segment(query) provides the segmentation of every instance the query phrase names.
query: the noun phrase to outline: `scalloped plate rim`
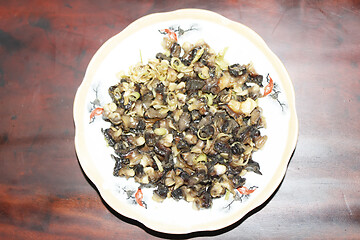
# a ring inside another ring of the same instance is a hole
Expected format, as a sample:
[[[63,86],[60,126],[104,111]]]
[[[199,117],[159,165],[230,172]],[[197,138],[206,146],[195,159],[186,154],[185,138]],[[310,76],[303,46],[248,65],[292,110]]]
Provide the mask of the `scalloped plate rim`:
[[[84,78],[77,91],[74,99],[73,112],[75,128],[75,147],[79,162],[84,172],[97,188],[101,196],[107,204],[117,212],[124,216],[138,221],[147,227],[156,231],[174,234],[183,234],[200,231],[208,231],[222,229],[242,219],[248,213],[265,202],[275,191],[283,179],[285,175],[289,161],[297,143],[298,133],[298,121],[295,106],[295,92],[290,77],[281,61],[272,51],[258,34],[247,26],[229,19],[217,13],[201,9],[182,9],[174,11],[154,13],[144,16],[133,22],[123,30],[106,41],[97,51],[92,58],[86,70]],[[95,63],[100,61],[101,57],[111,50],[111,44],[116,40],[122,39],[134,32],[141,25],[149,26],[153,22],[157,23],[165,16],[169,19],[183,19],[187,17],[214,22],[217,20],[223,25],[237,31],[246,31],[246,37],[253,39],[252,43],[257,44],[262,50],[264,54],[269,54],[274,63],[277,67],[277,71],[281,73],[285,90],[286,98],[288,102],[290,113],[288,142],[287,147],[283,155],[281,163],[278,168],[279,171],[272,177],[273,181],[266,188],[262,190],[261,194],[251,201],[251,204],[233,216],[234,214],[218,223],[201,225],[201,224],[191,227],[165,225],[152,221],[148,218],[134,212],[128,211],[126,207],[116,205],[116,199],[113,195],[110,190],[101,188],[103,181],[96,171],[86,159],[89,157],[88,153],[83,151],[85,143],[81,141],[81,131],[84,130],[82,125],[81,118],[84,108],[84,103],[81,101],[86,94],[87,87],[92,83],[90,77],[93,73],[92,67]]]

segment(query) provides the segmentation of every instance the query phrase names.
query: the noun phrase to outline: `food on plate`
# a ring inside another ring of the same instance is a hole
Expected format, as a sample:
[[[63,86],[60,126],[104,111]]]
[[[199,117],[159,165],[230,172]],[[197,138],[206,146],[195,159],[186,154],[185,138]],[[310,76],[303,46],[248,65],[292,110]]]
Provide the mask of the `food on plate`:
[[[119,74],[119,83],[109,88],[109,93],[113,101],[103,106],[103,118],[111,123],[110,127],[102,130],[109,146],[113,147],[115,154],[111,156],[115,159],[114,175],[133,179],[143,187],[154,187],[153,199],[160,202],[170,197],[176,200],[183,199],[194,204],[198,209],[212,207],[212,200],[235,192],[245,184],[245,174],[250,171],[261,175],[259,164],[253,160],[252,153],[263,147],[267,139],[267,135],[262,135],[260,130],[266,125],[258,99],[264,96],[263,89],[263,76],[256,73],[253,64],[229,64],[224,57],[226,49],[217,53],[203,40],[193,44],[186,42],[181,45],[174,39],[164,38],[162,44],[165,50],[146,63],[140,62],[130,68],[127,75]]]

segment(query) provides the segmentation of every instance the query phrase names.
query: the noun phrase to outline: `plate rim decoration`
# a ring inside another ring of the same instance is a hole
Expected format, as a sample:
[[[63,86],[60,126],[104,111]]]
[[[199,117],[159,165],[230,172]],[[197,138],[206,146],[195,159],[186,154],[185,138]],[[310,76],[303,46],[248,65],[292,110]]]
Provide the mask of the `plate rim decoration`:
[[[211,11],[199,9],[182,9],[168,12],[154,13],[140,18],[132,23],[119,33],[107,40],[97,51],[92,58],[86,70],[85,75],[76,93],[73,106],[73,113],[75,128],[75,147],[78,160],[84,172],[87,176],[95,185],[104,201],[113,209],[120,214],[126,217],[136,220],[151,229],[160,232],[175,234],[186,234],[191,232],[216,230],[224,228],[242,219],[245,215],[265,202],[276,190],[284,178],[289,162],[296,146],[298,135],[298,122],[295,105],[295,92],[292,82],[288,73],[281,61],[270,49],[262,38],[254,31],[248,27],[242,24],[229,19],[217,13]],[[145,216],[142,211],[135,211],[131,208],[121,203],[112,192],[111,189],[104,188],[104,180],[94,165],[91,160],[91,156],[86,146],[85,135],[84,116],[89,114],[86,111],[86,97],[91,85],[97,69],[101,63],[116,45],[142,28],[166,21],[183,19],[192,19],[215,23],[232,30],[242,35],[258,48],[266,58],[271,59],[271,63],[278,75],[283,88],[283,92],[287,101],[287,109],[289,116],[287,134],[287,143],[275,172],[262,190],[243,207],[235,212],[216,221],[201,223],[192,226],[175,224],[170,223],[166,224],[156,219]]]

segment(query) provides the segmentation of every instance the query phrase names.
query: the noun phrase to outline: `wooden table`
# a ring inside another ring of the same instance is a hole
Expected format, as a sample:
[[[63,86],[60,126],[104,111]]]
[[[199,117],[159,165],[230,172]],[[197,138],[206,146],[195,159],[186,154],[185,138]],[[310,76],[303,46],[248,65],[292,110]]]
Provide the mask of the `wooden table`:
[[[71,1],[12,1],[2,0],[0,4],[0,178],[0,239],[143,239],[178,238],[251,239],[360,239],[360,22],[360,1],[242,1],[232,0],[222,1],[208,0],[186,1]],[[132,220],[115,213],[101,198],[96,189],[83,173],[79,165],[74,147],[74,127],[72,111],[74,96],[91,58],[101,44],[138,18],[151,13],[169,11],[181,8],[199,8],[211,10],[248,26],[261,35],[286,66],[294,84],[300,129],[297,147],[289,164],[287,173],[281,185],[271,198],[240,221],[229,227],[215,232],[205,232],[177,236],[155,232]]]

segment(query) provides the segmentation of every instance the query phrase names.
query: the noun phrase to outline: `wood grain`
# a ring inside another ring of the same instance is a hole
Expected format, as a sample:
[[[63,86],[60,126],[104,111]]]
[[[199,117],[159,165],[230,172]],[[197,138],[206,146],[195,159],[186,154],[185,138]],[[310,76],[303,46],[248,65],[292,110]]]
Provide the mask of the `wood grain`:
[[[0,1],[0,143],[0,239],[152,239],[167,238],[262,239],[360,239],[360,86],[360,1],[274,1],[201,0],[193,1],[71,1],[37,1]],[[248,26],[260,34],[286,66],[295,87],[297,109],[300,127],[298,143],[282,184],[271,198],[240,221],[227,228],[212,232],[203,232],[178,236],[155,232],[114,212],[101,198],[95,188],[83,173],[78,163],[74,147],[74,129],[72,110],[74,96],[92,56],[103,43],[138,18],[151,13],[175,10],[181,8],[199,8],[211,10]]]

